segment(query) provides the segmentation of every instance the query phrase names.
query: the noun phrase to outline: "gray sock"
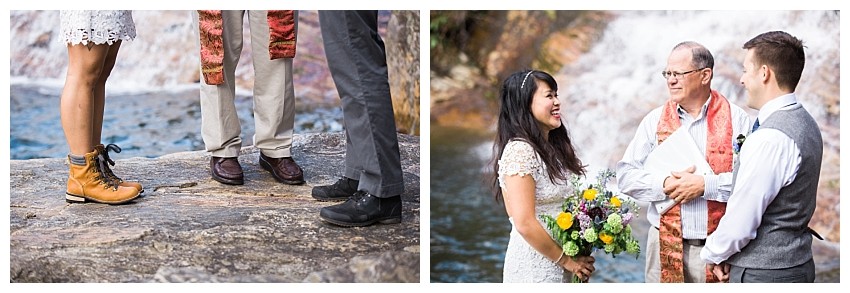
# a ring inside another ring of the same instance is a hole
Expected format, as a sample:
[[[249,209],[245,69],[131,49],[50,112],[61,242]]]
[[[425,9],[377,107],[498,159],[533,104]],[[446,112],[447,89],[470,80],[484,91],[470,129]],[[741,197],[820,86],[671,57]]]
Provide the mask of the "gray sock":
[[[71,154],[68,155],[69,158],[69,162],[72,164],[82,166],[86,165],[86,161],[84,156],[79,156]]]

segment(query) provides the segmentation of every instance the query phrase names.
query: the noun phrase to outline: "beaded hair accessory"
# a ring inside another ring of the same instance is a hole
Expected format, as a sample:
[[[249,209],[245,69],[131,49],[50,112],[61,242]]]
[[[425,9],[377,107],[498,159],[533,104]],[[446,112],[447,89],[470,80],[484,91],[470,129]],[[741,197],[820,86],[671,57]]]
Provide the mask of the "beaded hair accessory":
[[[532,70],[528,72],[524,78],[521,84],[521,89],[524,88],[524,85],[528,77],[533,71],[534,70]]]

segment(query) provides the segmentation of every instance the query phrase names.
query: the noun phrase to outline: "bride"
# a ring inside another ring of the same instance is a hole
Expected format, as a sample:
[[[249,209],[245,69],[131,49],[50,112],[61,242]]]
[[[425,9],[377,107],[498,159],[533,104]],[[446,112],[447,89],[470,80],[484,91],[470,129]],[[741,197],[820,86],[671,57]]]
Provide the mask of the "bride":
[[[560,119],[560,104],[557,93],[557,84],[552,76],[544,72],[531,70],[514,73],[504,81],[500,93],[501,104],[494,155],[498,158],[493,168],[497,175],[496,201],[502,198],[512,227],[504,265],[503,282],[568,282],[574,274],[582,280],[587,280],[594,270],[594,258],[590,256],[569,257],[564,254],[561,248],[546,230],[537,216],[541,213],[552,214],[559,208],[564,196],[570,194],[566,181],[570,173],[583,174],[585,169],[576,155],[567,131]]]
[[[128,10],[61,10],[60,15],[60,38],[67,48],[68,54],[68,67],[64,86],[61,95],[59,109],[61,122],[69,149],[69,175],[65,197],[67,202],[94,202],[110,204],[121,204],[129,202],[138,197],[143,190],[142,185],[137,182],[125,181],[115,175],[109,166],[115,164],[108,156],[109,151],[120,152],[120,148],[114,144],[105,145],[101,142],[105,101],[105,87],[107,79],[116,63],[118,52],[123,41],[130,41],[136,37],[135,24],[132,18],[132,12]]]

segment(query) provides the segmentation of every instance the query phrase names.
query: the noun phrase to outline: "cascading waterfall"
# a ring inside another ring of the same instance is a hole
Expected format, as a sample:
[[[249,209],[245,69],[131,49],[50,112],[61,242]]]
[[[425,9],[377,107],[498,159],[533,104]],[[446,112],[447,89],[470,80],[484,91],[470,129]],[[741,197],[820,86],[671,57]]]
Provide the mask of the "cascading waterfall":
[[[766,12],[746,11],[651,11],[629,12],[623,11],[609,24],[603,36],[590,51],[558,72],[555,77],[559,84],[563,115],[583,161],[593,169],[614,168],[634,134],[643,116],[653,109],[662,105],[668,96],[665,82],[660,73],[665,67],[668,55],[674,46],[683,41],[696,41],[707,47],[715,57],[715,75],[711,85],[734,103],[747,110],[754,117],[756,112],[747,108],[745,93],[739,82],[745,50],[741,49],[744,42],[761,33],[773,30],[783,30],[803,40],[806,47],[806,64],[801,81],[797,89],[797,96],[822,127],[828,123],[825,101],[831,95],[838,101],[838,67],[839,45],[839,18],[836,11],[770,11]],[[824,89],[826,82],[820,79],[824,76],[835,76],[834,82]],[[834,145],[838,144],[836,131]]]

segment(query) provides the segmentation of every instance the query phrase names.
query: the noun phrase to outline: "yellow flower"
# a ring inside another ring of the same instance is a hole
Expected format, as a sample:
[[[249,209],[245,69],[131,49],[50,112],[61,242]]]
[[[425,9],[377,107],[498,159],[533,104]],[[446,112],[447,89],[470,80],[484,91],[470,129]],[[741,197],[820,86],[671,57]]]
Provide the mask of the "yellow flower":
[[[613,242],[614,238],[613,236],[608,234],[604,232],[603,232],[599,234],[599,239],[603,241],[603,243],[607,244],[611,244]]]
[[[573,217],[571,213],[567,212],[562,212],[557,216],[556,221],[558,225],[562,230],[566,230],[570,228],[572,226],[573,222]]]
[[[583,198],[587,200],[593,200],[595,199],[597,194],[597,190],[592,188],[588,189],[583,192]]]
[[[617,197],[612,197],[610,201],[612,205],[616,207],[620,207],[621,206],[621,202],[619,198]]]

